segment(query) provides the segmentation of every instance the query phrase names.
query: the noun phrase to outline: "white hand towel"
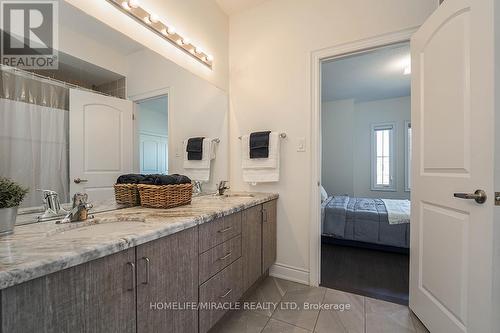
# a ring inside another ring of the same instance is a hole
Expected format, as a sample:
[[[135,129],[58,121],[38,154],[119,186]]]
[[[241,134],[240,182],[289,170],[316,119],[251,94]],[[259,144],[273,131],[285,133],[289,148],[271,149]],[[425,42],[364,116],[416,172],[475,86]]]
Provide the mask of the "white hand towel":
[[[271,132],[269,140],[269,158],[264,158],[250,159],[249,139],[249,135],[242,136],[242,159],[243,179],[244,181],[252,184],[256,183],[271,182],[275,182],[279,181],[280,175],[280,140],[279,133]]]
[[[186,150],[187,146],[188,140],[183,141],[184,157],[183,165],[184,167],[186,176],[187,176],[193,180],[209,182],[210,174],[211,160],[215,158],[215,144],[213,143],[211,138],[205,138],[203,141],[203,151],[201,160],[188,160],[188,154]]]

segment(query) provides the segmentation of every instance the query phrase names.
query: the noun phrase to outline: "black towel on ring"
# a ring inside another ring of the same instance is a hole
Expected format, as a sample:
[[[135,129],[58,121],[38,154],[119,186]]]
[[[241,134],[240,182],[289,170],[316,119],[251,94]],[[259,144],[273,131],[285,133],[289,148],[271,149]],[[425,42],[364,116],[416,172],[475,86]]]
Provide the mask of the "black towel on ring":
[[[186,150],[188,154],[188,160],[202,160],[203,152],[203,143],[204,137],[197,137],[193,138],[189,138],[188,141]]]
[[[269,140],[271,131],[264,131],[262,132],[254,132],[250,134],[249,145],[250,157],[251,159],[260,158],[269,158]]]

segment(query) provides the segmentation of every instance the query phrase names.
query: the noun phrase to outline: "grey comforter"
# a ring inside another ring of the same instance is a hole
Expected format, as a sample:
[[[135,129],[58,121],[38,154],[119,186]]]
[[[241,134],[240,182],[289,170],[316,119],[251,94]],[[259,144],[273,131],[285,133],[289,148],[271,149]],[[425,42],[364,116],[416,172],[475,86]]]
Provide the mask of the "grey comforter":
[[[389,224],[387,211],[384,203],[381,199],[358,198],[354,198],[346,196],[335,196],[327,199],[322,206],[323,224],[323,234],[333,236],[340,239],[352,240],[377,244],[408,248],[409,246],[409,224]]]

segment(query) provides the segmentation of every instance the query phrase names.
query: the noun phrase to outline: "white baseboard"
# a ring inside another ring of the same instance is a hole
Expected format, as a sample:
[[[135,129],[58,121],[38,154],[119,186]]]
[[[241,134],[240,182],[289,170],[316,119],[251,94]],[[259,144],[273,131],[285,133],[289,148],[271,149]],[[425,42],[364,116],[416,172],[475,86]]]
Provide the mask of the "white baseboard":
[[[275,277],[295,282],[304,284],[309,285],[309,271],[299,268],[283,264],[276,263],[269,269],[269,275]]]

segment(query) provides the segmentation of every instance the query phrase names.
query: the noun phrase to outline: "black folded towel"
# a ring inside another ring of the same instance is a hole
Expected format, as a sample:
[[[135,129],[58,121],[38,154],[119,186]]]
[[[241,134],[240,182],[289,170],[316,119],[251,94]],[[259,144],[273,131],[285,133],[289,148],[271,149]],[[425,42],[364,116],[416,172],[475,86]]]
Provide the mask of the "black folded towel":
[[[271,131],[264,131],[262,132],[255,132],[250,134],[249,146],[250,154],[250,159],[261,158],[269,158],[269,138]]]
[[[188,160],[202,160],[203,152],[203,143],[204,137],[198,137],[194,138],[189,138],[188,141],[186,150],[188,154]]]
[[[118,184],[136,184],[140,183],[145,180],[145,176],[140,174],[127,174],[119,176],[116,182]]]
[[[143,180],[139,183],[141,184],[150,185],[168,185],[187,184],[191,183],[191,179],[185,176],[177,174],[170,175],[152,174],[150,175],[145,175]]]

